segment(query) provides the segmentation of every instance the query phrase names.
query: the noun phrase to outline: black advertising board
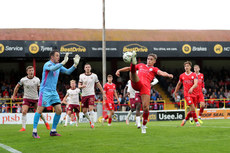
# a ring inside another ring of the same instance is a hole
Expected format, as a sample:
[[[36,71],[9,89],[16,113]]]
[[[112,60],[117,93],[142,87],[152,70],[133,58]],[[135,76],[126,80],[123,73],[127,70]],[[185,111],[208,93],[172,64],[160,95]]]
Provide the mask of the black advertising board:
[[[159,121],[163,121],[178,120],[183,120],[185,117],[185,111],[158,111],[157,114],[157,120]]]
[[[136,42],[132,41],[106,41],[106,53],[107,57],[112,58],[122,58],[123,52],[132,51],[136,51],[138,57],[146,57],[150,53],[154,53],[158,55],[158,57],[230,57],[230,42],[187,42],[183,41],[179,42],[161,41],[162,42],[152,41],[140,41]],[[0,42],[0,57],[49,57],[49,52],[55,49],[59,50],[62,57],[66,52],[70,52],[70,57],[78,53],[81,57],[98,58],[102,57],[102,41],[24,41],[4,40]]]

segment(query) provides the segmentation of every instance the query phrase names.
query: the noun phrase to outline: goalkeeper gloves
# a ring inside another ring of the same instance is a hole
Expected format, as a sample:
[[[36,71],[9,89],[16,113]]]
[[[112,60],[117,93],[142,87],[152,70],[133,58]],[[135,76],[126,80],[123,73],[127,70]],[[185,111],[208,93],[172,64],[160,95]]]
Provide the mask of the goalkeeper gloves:
[[[79,63],[80,59],[80,57],[77,53],[73,59],[74,63],[74,64],[75,69]]]
[[[69,53],[66,53],[66,54],[63,61],[62,60],[61,64],[64,65],[68,62],[69,57],[68,59]]]

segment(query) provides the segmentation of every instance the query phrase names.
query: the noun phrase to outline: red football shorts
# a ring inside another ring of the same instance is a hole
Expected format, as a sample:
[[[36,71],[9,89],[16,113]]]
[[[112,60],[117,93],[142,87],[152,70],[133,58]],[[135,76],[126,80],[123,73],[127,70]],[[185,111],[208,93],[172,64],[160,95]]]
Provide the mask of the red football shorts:
[[[144,85],[140,79],[138,82],[133,82],[131,79],[131,84],[134,90],[139,91],[140,91],[140,95],[141,95],[145,94],[150,95],[150,90],[151,88],[149,83],[149,85],[145,84]]]
[[[199,94],[197,96],[197,103],[204,102],[204,97],[203,93]]]
[[[194,104],[196,107],[196,99],[198,98],[194,97],[185,97],[185,100],[188,106],[191,106],[189,105]]]
[[[28,99],[24,98],[23,101],[22,105],[33,106],[37,103],[38,103],[38,100]]]
[[[94,105],[95,97],[94,95],[88,95],[90,96],[86,96],[82,97],[82,102],[81,100],[82,104],[82,107],[85,108],[89,108],[89,105]]]
[[[115,104],[113,103],[106,103],[107,110],[112,111],[110,110],[114,110],[115,106]]]

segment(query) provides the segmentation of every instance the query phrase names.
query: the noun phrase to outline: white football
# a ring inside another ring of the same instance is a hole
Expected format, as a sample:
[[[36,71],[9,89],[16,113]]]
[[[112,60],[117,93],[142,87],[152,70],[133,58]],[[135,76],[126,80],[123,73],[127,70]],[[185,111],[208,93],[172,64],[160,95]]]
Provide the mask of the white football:
[[[131,62],[132,54],[132,52],[126,52],[123,54],[123,58],[124,62],[129,63]]]

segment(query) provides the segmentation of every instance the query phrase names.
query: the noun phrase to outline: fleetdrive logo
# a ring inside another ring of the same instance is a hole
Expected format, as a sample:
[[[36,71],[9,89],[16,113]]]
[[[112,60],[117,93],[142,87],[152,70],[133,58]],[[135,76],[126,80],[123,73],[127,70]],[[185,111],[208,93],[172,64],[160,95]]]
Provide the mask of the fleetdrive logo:
[[[38,53],[39,49],[39,46],[36,44],[34,43],[30,45],[29,48],[30,53],[34,54]]]
[[[70,43],[62,46],[61,45],[60,52],[86,52],[86,48],[83,46],[81,46],[77,44],[74,43]]]
[[[139,44],[135,43],[137,44],[130,44],[123,47],[123,52],[129,52],[133,51],[140,52],[148,52],[148,48]]]
[[[182,49],[183,53],[188,54],[191,52],[191,46],[188,44],[184,44],[182,47]]]
[[[0,54],[4,52],[4,45],[2,44],[0,44]]]
[[[223,48],[222,45],[218,44],[217,43],[214,47],[214,52],[217,54],[221,54],[223,52]]]

